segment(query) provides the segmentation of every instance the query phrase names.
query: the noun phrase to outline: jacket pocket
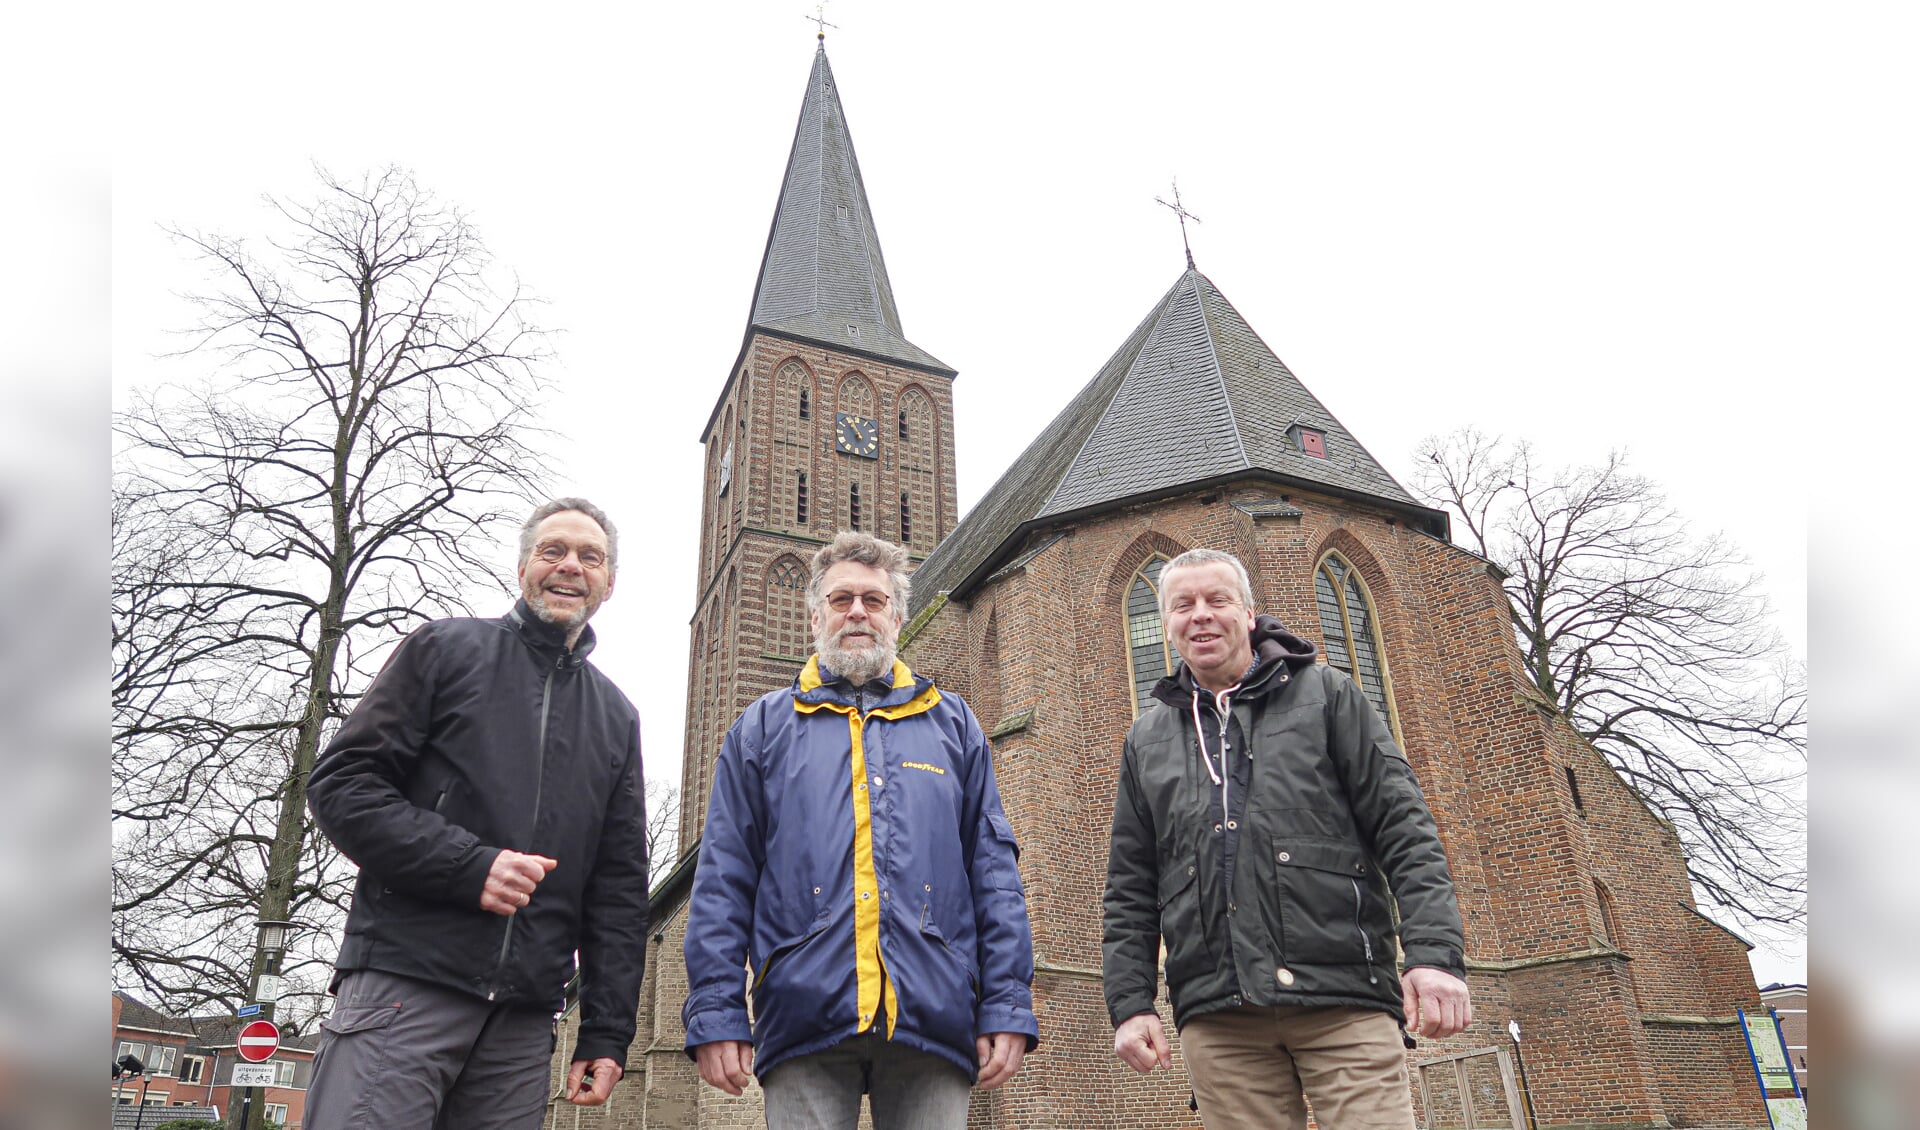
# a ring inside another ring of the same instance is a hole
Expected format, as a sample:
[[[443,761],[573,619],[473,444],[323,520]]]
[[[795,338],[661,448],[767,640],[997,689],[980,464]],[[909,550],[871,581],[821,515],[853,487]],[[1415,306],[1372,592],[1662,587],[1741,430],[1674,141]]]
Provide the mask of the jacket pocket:
[[[786,958],[824,932],[828,924],[828,916],[823,913],[817,916],[814,923],[807,933],[780,944],[771,949],[756,973],[752,988],[757,993],[777,963]]]
[[[935,919],[931,905],[923,905],[920,932],[929,942],[931,947],[953,962],[964,971],[971,987],[971,1000],[977,1004],[979,997],[979,975],[975,963],[970,956],[955,948]]]
[[[1283,959],[1290,963],[1371,964],[1384,952],[1390,954],[1383,926],[1388,920],[1374,884],[1373,866],[1362,849],[1350,843],[1316,841],[1276,835],[1271,842],[1279,906],[1279,935]]]
[[[1200,912],[1197,867],[1191,861],[1176,859],[1161,873],[1157,904],[1160,917],[1160,931],[1166,948],[1165,981],[1171,986],[1209,971],[1213,965]]]
[[[1019,847],[1010,823],[1004,815],[989,812],[984,818],[991,840],[997,841],[988,867],[988,880],[991,886],[1001,890],[1024,891],[1018,868]]]

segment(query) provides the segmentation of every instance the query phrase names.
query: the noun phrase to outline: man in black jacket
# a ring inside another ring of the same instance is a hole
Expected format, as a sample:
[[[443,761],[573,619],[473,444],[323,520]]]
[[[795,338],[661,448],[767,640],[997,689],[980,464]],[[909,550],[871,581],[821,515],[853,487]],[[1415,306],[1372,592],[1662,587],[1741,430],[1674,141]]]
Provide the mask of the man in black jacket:
[[[522,600],[502,619],[441,619],[405,639],[315,766],[308,793],[315,821],[361,869],[337,962],[335,1010],[325,1021],[308,1096],[307,1129],[450,1127],[513,1130],[541,1125],[556,1016],[578,957],[582,1020],[564,1095],[579,1106],[603,1104],[621,1075],[634,1031],[647,928],[647,855],[637,712],[616,687],[585,660],[595,641],[587,621],[613,591],[618,535],[604,513],[582,498],[561,498],[540,506],[521,530],[519,564]]]
[[[1162,622],[1183,664],[1159,685],[1127,737],[1117,794],[1104,905],[1103,973],[1118,1057],[1143,1073],[1172,1062],[1156,1005],[1158,943],[1164,938],[1166,979],[1199,1109],[1208,1128],[1306,1127],[1305,1094],[1323,1128],[1414,1126],[1399,1026],[1433,1039],[1454,1035],[1471,1022],[1460,922],[1443,848],[1411,769],[1378,714],[1346,674],[1316,662],[1316,648],[1255,611],[1245,566],[1228,553],[1200,548],[1169,561],[1160,574]],[[1406,972],[1397,973],[1389,892],[1399,908]]]

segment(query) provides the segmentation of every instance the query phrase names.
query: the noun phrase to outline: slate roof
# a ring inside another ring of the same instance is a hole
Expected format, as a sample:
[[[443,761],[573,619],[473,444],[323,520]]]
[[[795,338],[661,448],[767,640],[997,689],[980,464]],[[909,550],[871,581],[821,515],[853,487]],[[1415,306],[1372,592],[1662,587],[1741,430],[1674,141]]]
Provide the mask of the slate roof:
[[[120,1023],[122,1027],[135,1028],[156,1032],[194,1035],[193,1029],[184,1021],[166,1014],[124,992],[116,991],[112,994],[123,1002]]]
[[[951,374],[953,370],[905,338],[834,78],[823,45],[817,49],[755,292],[749,323],[753,328]]]
[[[1315,487],[1345,496],[1369,499],[1408,513],[1427,529],[1444,531],[1444,517],[1416,501],[1295,377],[1205,276],[1190,267],[1086,386],[1046,428],[918,569],[913,583],[915,612],[942,590],[963,598],[1000,561],[1018,550],[1028,531],[1058,520],[1245,473]],[[1327,459],[1305,455],[1286,434],[1297,423],[1324,431]]]

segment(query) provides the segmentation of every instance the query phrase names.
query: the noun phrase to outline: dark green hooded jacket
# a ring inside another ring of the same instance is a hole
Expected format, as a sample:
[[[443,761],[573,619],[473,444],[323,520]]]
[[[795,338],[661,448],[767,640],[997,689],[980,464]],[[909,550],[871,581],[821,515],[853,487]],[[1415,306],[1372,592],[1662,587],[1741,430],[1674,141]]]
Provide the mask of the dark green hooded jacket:
[[[1103,968],[1106,999],[1113,1024],[1154,1009],[1161,939],[1176,1026],[1198,1014],[1245,1004],[1367,1007],[1403,1017],[1395,947],[1394,903],[1406,967],[1429,966],[1464,978],[1463,936],[1446,858],[1422,792],[1385,722],[1346,673],[1316,662],[1314,645],[1290,634],[1271,616],[1259,616],[1250,637],[1257,659],[1251,675],[1227,703],[1227,774],[1221,774],[1220,724],[1212,693],[1195,687],[1184,664],[1153,688],[1155,703],[1137,718],[1126,739],[1115,807],[1103,917]]]

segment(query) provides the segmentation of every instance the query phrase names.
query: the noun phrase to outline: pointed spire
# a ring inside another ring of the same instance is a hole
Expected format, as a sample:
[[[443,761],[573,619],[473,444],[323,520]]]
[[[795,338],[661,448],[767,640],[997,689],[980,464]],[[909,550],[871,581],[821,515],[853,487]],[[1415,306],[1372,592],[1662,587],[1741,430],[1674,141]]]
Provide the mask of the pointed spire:
[[[816,53],[755,292],[750,327],[949,373],[951,368],[905,339],[838,91],[822,42]]]

